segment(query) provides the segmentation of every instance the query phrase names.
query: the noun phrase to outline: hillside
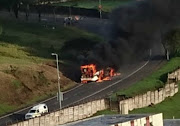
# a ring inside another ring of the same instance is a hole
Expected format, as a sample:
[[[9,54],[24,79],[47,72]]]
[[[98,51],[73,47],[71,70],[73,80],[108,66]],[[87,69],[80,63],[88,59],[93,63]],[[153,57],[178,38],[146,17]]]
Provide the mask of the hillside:
[[[33,24],[10,20],[1,19],[0,23],[2,26],[2,33],[0,36],[0,82],[1,80],[0,89],[0,114],[4,114],[6,113],[36,102],[55,95],[57,91],[57,71],[56,66],[55,57],[50,54],[55,51],[59,56],[60,76],[61,90],[66,90],[75,86],[77,82],[68,78],[66,73],[72,66],[72,56],[73,54],[69,53],[74,46],[79,54],[83,52],[87,49],[82,46],[76,46],[76,44],[69,44],[72,43],[76,43],[83,42],[87,40],[87,44],[93,42],[93,43],[101,41],[101,39],[92,34],[77,29],[73,27],[57,27],[49,25],[45,26],[41,24]],[[78,66],[78,62],[73,62],[73,64]],[[79,37],[83,39],[83,41],[79,41]],[[91,46],[87,48],[92,48]]]

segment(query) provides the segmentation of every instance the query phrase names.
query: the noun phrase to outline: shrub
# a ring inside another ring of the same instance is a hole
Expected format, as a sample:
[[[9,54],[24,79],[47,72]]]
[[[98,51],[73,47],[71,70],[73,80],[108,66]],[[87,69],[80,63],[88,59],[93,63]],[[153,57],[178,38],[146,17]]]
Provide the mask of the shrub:
[[[3,31],[2,26],[0,26],[0,35],[1,35]]]

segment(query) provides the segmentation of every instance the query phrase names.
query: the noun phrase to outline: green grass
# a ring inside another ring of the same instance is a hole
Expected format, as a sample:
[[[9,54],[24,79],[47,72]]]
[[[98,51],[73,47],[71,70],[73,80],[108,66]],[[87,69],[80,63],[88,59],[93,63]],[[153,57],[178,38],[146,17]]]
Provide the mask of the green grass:
[[[117,100],[116,94],[117,95],[125,94],[127,96],[135,96],[135,95],[144,93],[150,90],[154,90],[164,85],[167,79],[167,74],[168,72],[172,72],[177,69],[180,65],[180,57],[175,57],[177,58],[173,58],[168,62],[161,68],[148,77],[137,83],[127,89],[121,90],[115,93],[111,96],[112,98],[112,100]],[[136,109],[130,112],[130,114],[134,114],[151,113],[163,113],[163,118],[166,119],[170,119],[174,117],[176,118],[180,118],[180,96],[180,90],[175,96],[167,98],[161,103],[158,104],[150,107],[140,108],[141,109]],[[117,114],[117,112],[115,112],[108,110],[104,110],[95,114],[95,115],[110,114]],[[180,88],[180,83],[178,83],[178,84]]]
[[[22,86],[22,83],[18,80],[13,80],[12,83],[16,88],[18,88]]]
[[[29,49],[26,47],[21,47],[17,45],[7,43],[3,42],[0,41],[0,64],[8,64],[12,63],[19,64],[26,64],[39,63],[43,62],[44,60],[43,58],[35,57],[36,56],[31,56],[31,54],[29,52],[25,51]]]
[[[55,4],[53,5],[60,6],[70,6],[83,8],[94,9],[98,9],[99,3],[99,1],[97,0],[73,0],[73,1]],[[103,11],[108,12],[112,11],[112,9],[119,7],[119,6],[127,3],[133,0],[101,0],[102,8]]]
[[[27,106],[28,104],[28,106],[32,104],[37,103],[41,101],[50,97],[51,96],[55,96],[53,95],[57,93],[55,92],[50,92],[50,94],[46,94],[39,96],[34,97],[33,99],[29,101],[25,104],[22,105],[21,108]]]
[[[0,35],[1,35],[3,30],[1,24],[0,27]]]
[[[76,40],[83,40],[82,45],[80,44],[77,50],[81,51],[80,47],[83,48],[83,46],[87,44],[88,39],[88,43],[95,42],[92,44],[95,44],[104,41],[104,40],[94,34],[86,32],[82,30],[80,30],[74,27],[57,27],[54,29],[52,29],[52,25],[47,25],[47,27],[44,27],[43,24],[40,24],[20,22],[17,20],[9,20],[1,18],[0,19],[0,23],[2,27],[2,33],[0,36],[0,65],[5,65],[14,64],[18,66],[29,65],[43,63],[50,60],[52,61],[51,53],[54,52],[63,55],[63,50],[61,50],[64,46],[65,44],[66,46],[66,50],[70,48],[68,46],[66,43],[69,42],[74,42],[76,43]],[[56,91],[48,92],[44,95],[35,97],[29,101],[25,104],[17,106],[15,105],[8,104],[2,103],[0,101],[0,115],[17,110],[28,105],[30,105],[49,97],[52,96],[56,95]],[[12,80],[11,84],[15,86],[17,90],[21,88],[21,82],[17,80]],[[71,62],[70,59],[62,60],[64,59],[59,59],[60,63],[67,64]],[[74,87],[73,83],[64,88],[64,90],[67,90],[67,88]],[[44,81],[46,81],[44,77],[42,75],[40,80],[46,84]],[[2,72],[8,72],[6,73],[10,72],[5,70]],[[68,45],[70,46],[76,46],[76,44],[73,45]],[[54,56],[53,59],[54,61]]]
[[[180,118],[180,99],[179,101],[180,97],[180,91],[176,94],[175,95],[175,96],[167,98],[166,100],[159,104],[155,105],[151,107],[142,108],[140,109],[136,109],[130,112],[131,114],[144,113],[163,113],[163,118],[168,119],[172,119],[174,115],[174,118]],[[180,82],[179,85],[180,87]]]
[[[105,110],[99,111],[92,116],[104,115],[107,115],[118,114],[118,112],[109,110],[109,109]]]
[[[17,107],[16,107],[11,104],[11,105],[4,103],[0,103],[0,115],[2,115],[2,114],[10,112],[15,110]]]
[[[173,58],[158,70],[142,80],[134,84],[130,87],[129,87],[126,89],[122,89],[112,95],[112,99],[115,100],[116,100],[116,96],[119,95],[125,95],[131,97],[136,95],[145,93],[146,92],[151,90],[155,90],[163,86],[164,86],[165,82],[166,82],[167,76],[168,73],[173,71],[179,67],[180,65],[180,57],[175,57],[177,58]]]
[[[177,58],[173,58],[168,62],[160,69],[148,77],[137,83],[127,89],[118,91],[118,92],[112,95],[112,99],[115,100],[117,100],[116,96],[117,94],[119,95],[124,94],[127,96],[135,96],[135,95],[144,93],[150,90],[154,90],[164,85],[167,79],[167,73],[171,72],[177,69],[180,65],[180,57],[175,57]],[[180,103],[180,92],[179,92],[173,97],[167,98],[166,100],[159,104],[155,105],[151,107],[142,108],[140,109],[136,109],[130,112],[130,114],[154,113],[163,113],[163,115],[165,119],[169,118],[169,119],[174,117],[176,118],[180,118],[180,107],[179,109]],[[180,82],[179,85],[180,87]]]
[[[52,26],[49,26],[45,27],[41,24],[33,24],[20,22],[8,20],[0,19],[0,25],[1,23],[3,28],[3,32],[0,37],[0,41],[7,43],[8,43],[25,47],[23,50],[25,51],[23,52],[29,53],[26,55],[36,56],[46,58],[50,58],[52,52],[58,52],[62,54],[60,51],[64,44],[68,41],[72,41],[76,39],[83,38],[84,38],[91,41],[96,41],[97,43],[102,41],[104,40],[99,37],[98,37],[94,34],[86,32],[85,32],[74,27],[57,27],[54,29],[52,29]]]

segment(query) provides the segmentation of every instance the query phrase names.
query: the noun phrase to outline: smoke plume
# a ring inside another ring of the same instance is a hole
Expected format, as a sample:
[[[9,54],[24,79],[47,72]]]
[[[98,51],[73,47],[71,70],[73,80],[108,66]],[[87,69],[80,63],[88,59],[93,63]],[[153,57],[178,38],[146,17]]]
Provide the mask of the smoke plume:
[[[107,43],[102,43],[96,46],[94,50],[89,54],[87,61],[89,63],[93,63],[97,64],[99,68],[104,67],[110,66],[117,69],[120,65],[140,59],[152,46],[156,44],[161,42],[161,37],[168,31],[178,26],[180,22],[180,0],[139,0],[126,5],[120,7],[112,11],[111,17],[110,18],[112,23],[111,32],[111,40]]]

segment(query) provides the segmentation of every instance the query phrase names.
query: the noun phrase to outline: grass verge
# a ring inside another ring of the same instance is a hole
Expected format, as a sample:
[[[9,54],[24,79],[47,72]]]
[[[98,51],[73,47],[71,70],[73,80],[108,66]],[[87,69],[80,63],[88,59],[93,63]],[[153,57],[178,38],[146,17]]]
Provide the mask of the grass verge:
[[[174,118],[178,118],[179,120],[180,116],[180,99],[179,101],[180,97],[180,93],[179,91],[176,95],[175,93],[175,96],[167,98],[162,103],[149,107],[142,108],[140,109],[136,109],[130,112],[130,114],[147,113],[163,113],[163,118],[166,119],[172,119],[174,116]],[[177,85],[180,86],[180,83]]]
[[[112,95],[112,99],[115,100],[117,100],[117,94],[120,95],[124,94],[127,96],[133,96],[144,93],[150,90],[154,90],[158,88],[163,86],[165,83],[167,78],[167,74],[177,69],[180,65],[180,57],[176,57],[174,58],[173,58],[163,66],[162,67],[162,68],[155,72],[153,74],[139,82],[135,84],[129,88],[124,90],[121,90],[116,93]],[[130,114],[134,114],[151,113],[163,113],[163,115],[165,119],[169,119],[174,117],[176,118],[180,118],[180,107],[179,109],[180,103],[179,99],[180,97],[180,92],[178,92],[175,96],[167,98],[166,100],[161,103],[153,106],[139,109],[136,109],[130,112]],[[180,86],[180,83],[177,84]],[[145,85],[147,86],[144,86]]]
[[[0,103],[0,115],[2,115],[2,114],[10,112],[15,110],[16,106],[10,105],[6,103]]]
[[[124,90],[121,90],[112,95],[112,99],[115,100],[117,100],[117,94],[119,95],[124,94],[127,96],[136,96],[134,95],[145,93],[146,91],[153,90],[162,86],[165,84],[167,77],[167,73],[171,72],[178,68],[180,63],[180,57],[175,57],[177,58],[173,58],[162,67],[162,68],[155,72],[153,74],[139,82],[135,84],[129,88]],[[179,118],[180,118],[180,110],[179,105],[180,107],[180,100],[179,102],[180,96],[180,92],[178,92],[175,96],[167,98],[161,103],[158,104],[150,107],[148,107],[132,110],[134,111],[130,111],[130,114],[135,114],[152,113],[163,113],[163,118],[166,119]],[[96,113],[94,116],[105,114],[117,114],[119,113],[108,110],[104,110]],[[179,81],[178,86],[180,86],[180,82]],[[145,85],[147,86],[144,86]]]
[[[150,76],[147,77],[137,83],[126,89],[120,90],[112,95],[112,99],[115,100],[117,99],[116,95],[125,95],[129,97],[136,96],[134,95],[142,94],[148,91],[155,90],[161,87],[166,83],[167,75],[168,73],[173,71],[179,67],[180,65],[180,57],[175,57],[177,58],[173,58],[158,70],[150,75]]]
[[[104,115],[107,115],[118,114],[118,112],[109,110],[108,108],[107,110],[99,111],[92,116]]]

